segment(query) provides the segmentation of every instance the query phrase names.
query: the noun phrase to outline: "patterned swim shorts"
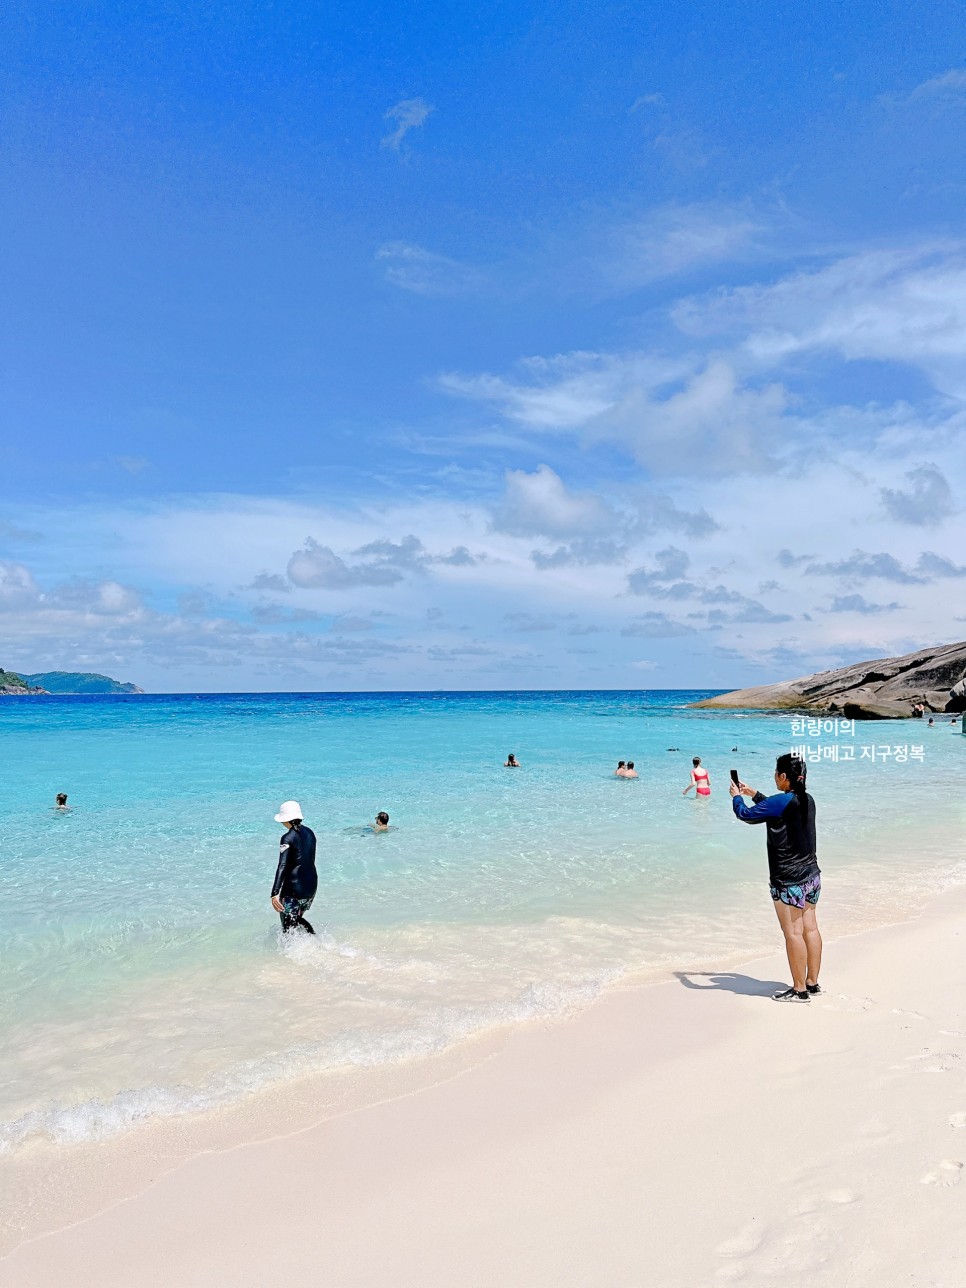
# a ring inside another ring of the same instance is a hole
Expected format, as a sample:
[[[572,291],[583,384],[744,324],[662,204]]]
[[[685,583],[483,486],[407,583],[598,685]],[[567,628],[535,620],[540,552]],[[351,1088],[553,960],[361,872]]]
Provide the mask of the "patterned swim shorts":
[[[302,898],[291,896],[282,896],[281,900],[284,910],[280,915],[283,932],[293,929],[300,924],[308,924],[303,922],[304,914],[311,908],[314,897]]]
[[[819,899],[821,891],[821,877],[819,873],[800,884],[781,888],[771,885],[770,890],[772,899],[776,902],[781,901],[787,905],[803,909],[807,903],[815,906]]]

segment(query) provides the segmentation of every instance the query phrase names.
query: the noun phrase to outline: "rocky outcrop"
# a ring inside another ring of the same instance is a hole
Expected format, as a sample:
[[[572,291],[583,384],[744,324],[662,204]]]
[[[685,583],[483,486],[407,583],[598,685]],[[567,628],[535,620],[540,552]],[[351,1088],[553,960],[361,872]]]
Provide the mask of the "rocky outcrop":
[[[738,690],[696,703],[696,707],[801,710],[841,715],[850,719],[885,719],[909,717],[918,703],[928,712],[958,712],[966,710],[966,642],[930,647],[896,658],[876,659],[779,683]]]
[[[6,671],[0,667],[0,695],[7,696],[21,696],[39,694],[43,694],[47,691],[40,687],[28,684],[19,674]]]

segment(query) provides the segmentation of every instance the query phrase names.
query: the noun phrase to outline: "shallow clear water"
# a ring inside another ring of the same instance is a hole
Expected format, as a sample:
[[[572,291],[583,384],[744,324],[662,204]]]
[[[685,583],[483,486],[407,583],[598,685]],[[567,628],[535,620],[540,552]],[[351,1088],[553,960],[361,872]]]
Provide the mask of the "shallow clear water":
[[[224,1103],[263,1085],[314,1070],[384,1062],[437,1050],[472,1032],[585,1003],[606,983],[632,970],[709,963],[777,944],[766,886],[763,831],[734,822],[727,793],[728,768],[769,791],[775,754],[798,742],[787,715],[688,710],[697,693],[529,693],[0,699],[0,945],[0,1041],[5,1052],[0,1084],[0,1141],[12,1145],[39,1132],[71,1140],[115,1130],[150,1113],[174,1113]],[[839,745],[925,745],[924,760],[815,764],[809,785],[818,802],[824,921],[837,930],[896,918],[944,882],[960,879],[966,737],[911,721],[861,726]],[[319,840],[320,887],[311,916],[320,936],[281,938],[268,898],[277,856],[276,809],[288,797],[298,799]],[[682,799],[693,753],[701,755],[713,778],[712,800]],[[394,831],[374,836],[363,827],[383,807],[391,813]],[[641,779],[614,780],[614,763],[631,756]],[[70,792],[70,813],[51,810],[58,790]],[[511,749],[524,768],[502,768]]]

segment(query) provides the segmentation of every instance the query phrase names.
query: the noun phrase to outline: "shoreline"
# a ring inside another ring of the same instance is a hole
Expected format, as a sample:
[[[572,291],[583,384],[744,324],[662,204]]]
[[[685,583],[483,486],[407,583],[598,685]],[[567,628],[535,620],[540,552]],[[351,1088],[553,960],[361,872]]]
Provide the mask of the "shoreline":
[[[435,1069],[472,1064],[475,1052],[501,1043],[520,1027],[566,1023],[616,989],[650,986],[670,978],[676,969],[735,968],[763,956],[776,938],[774,916],[763,895],[767,887],[760,873],[753,880],[744,875],[735,888],[742,935],[725,930],[689,949],[655,942],[647,960],[615,960],[568,979],[520,975],[520,992],[493,999],[494,1017],[483,1014],[491,1004],[482,1001],[480,1018],[468,1004],[468,1024],[454,1023],[448,1032],[419,1034],[410,1050],[368,1051],[363,1031],[350,1062],[271,1070],[267,1058],[265,1077],[247,1079],[246,1062],[226,1066],[210,1083],[172,1080],[126,1086],[72,1102],[48,1102],[11,1114],[0,1139],[0,1176],[24,1162],[31,1176],[42,1170],[44,1154],[53,1169],[71,1169],[86,1149],[103,1157],[117,1142],[136,1137],[148,1153],[186,1156],[245,1138],[275,1118],[275,1104],[282,1098],[293,1105],[298,1129],[318,1123],[347,1104],[363,1105],[403,1088],[433,1080]],[[947,846],[948,819],[941,827],[911,829],[906,823],[893,832],[889,852],[862,866],[836,864],[834,840],[828,864],[832,877],[821,920],[828,943],[914,918],[940,892],[966,886],[966,860],[936,864],[933,857]],[[9,1205],[0,1215],[0,1256],[11,1246],[11,1227],[17,1228],[19,1213]],[[542,934],[558,919],[543,918],[520,930]],[[562,917],[550,936],[567,935],[570,918]],[[918,843],[919,870],[914,873],[908,857]],[[710,904],[699,915],[710,925],[716,921]],[[548,993],[533,1001],[525,996],[532,990]],[[238,1089],[230,1085],[237,1073]]]
[[[696,985],[700,972],[690,971],[691,981],[643,982],[627,975],[574,1017],[533,1021],[469,1039],[430,1058],[327,1078],[328,1104],[318,1105],[319,1079],[311,1079],[206,1118],[151,1124],[94,1146],[38,1146],[20,1158],[18,1190],[29,1198],[19,1224],[26,1241],[0,1261],[0,1284],[32,1285],[66,1272],[69,1259],[75,1282],[120,1283],[85,1244],[91,1230],[111,1227],[110,1239],[140,1245],[155,1227],[158,1203],[165,1209],[164,1222],[183,1226],[208,1247],[213,1236],[194,1229],[192,1205],[182,1202],[182,1180],[215,1171],[214,1193],[261,1191],[268,1212],[280,1193],[264,1189],[261,1166],[273,1175],[306,1149],[320,1165],[312,1181],[321,1219],[338,1198],[325,1187],[330,1166],[339,1176],[374,1149],[371,1122],[391,1132],[405,1131],[414,1158],[420,1159],[435,1131],[436,1114],[456,1100],[466,1118],[494,1117],[492,1082],[501,1085],[498,1101],[508,1107],[535,1095],[534,1111],[548,1132],[561,1128],[550,1105],[567,1102],[566,1116],[584,1117],[621,1087],[661,1084],[662,1129],[689,1130],[674,1080],[662,1082],[673,1065],[685,1082],[705,1081],[717,1062],[744,1049],[752,1064],[770,1035],[820,1015],[874,1016],[888,1025],[889,1010],[874,999],[832,993],[805,1007],[781,1008],[756,994]],[[828,941],[832,973],[845,961],[850,977],[867,973],[867,958],[883,959],[894,970],[901,955],[888,947],[915,940],[918,975],[937,928],[966,938],[966,889],[954,886],[911,920],[838,935]],[[757,967],[768,984],[784,980],[787,971],[780,953],[732,962],[714,972],[719,979],[752,980],[736,966]],[[476,1138],[463,1149],[462,1185],[471,1185],[491,1146]],[[958,1020],[938,1035],[960,1033],[958,1050],[947,1054],[952,1067],[964,1056],[961,978],[958,997],[944,997],[943,1006],[959,1006]],[[735,1135],[743,1139],[765,1106],[743,1122],[744,1106],[732,1096],[727,1102]],[[241,1188],[233,1178],[235,1163],[266,1154]],[[768,1053],[788,1077],[797,1052],[782,1045]],[[458,1127],[453,1121],[433,1147],[437,1164],[443,1166],[447,1140]],[[406,1189],[423,1175],[418,1164],[412,1177],[403,1166],[397,1182]],[[948,994],[955,961],[939,974],[940,991]],[[377,1173],[392,1172],[395,1155],[371,1162]],[[889,989],[909,990],[911,977],[899,971]],[[228,1233],[223,1231],[215,1261],[230,1255]],[[192,1283],[194,1271],[187,1265],[178,1268],[178,1282]],[[499,1204],[499,1188],[476,1198]],[[51,1205],[59,1209],[61,1229],[52,1228]],[[76,1264],[84,1264],[91,1277],[77,1280]],[[383,1202],[392,1204],[393,1194],[378,1183]],[[655,1038],[628,1037],[643,1027]],[[603,1281],[559,1278],[555,1282],[590,1283]],[[268,1281],[231,1277],[232,1284]],[[359,1204],[368,1202],[360,1176]],[[338,1283],[381,1282],[348,1277]],[[173,1269],[165,1277],[140,1282],[171,1282]],[[966,1138],[960,1138],[959,1156],[966,1154]],[[936,983],[921,979],[924,994]],[[541,1149],[535,1165],[547,1163]],[[601,1064],[602,1049],[613,1056]]]

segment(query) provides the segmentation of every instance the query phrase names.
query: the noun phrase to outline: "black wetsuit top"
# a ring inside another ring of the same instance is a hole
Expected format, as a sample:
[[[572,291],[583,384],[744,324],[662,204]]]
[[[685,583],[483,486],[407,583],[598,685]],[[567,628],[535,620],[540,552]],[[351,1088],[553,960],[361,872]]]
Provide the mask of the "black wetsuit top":
[[[315,864],[316,838],[311,829],[303,824],[290,828],[281,839],[278,866],[272,890],[272,896],[289,896],[302,899],[313,898],[316,892],[318,881]]]
[[[815,805],[812,797],[806,793],[807,817],[803,819],[798,799],[794,792],[785,792],[767,797],[756,791],[750,808],[739,794],[732,798],[735,816],[750,824],[765,822],[767,831],[767,852],[771,885],[782,890],[801,883],[820,874],[816,854]]]

